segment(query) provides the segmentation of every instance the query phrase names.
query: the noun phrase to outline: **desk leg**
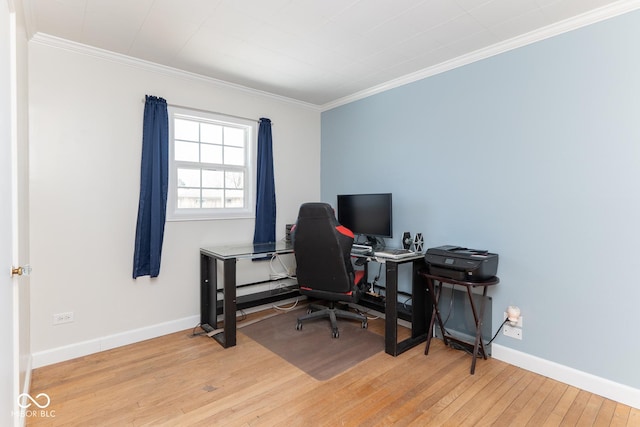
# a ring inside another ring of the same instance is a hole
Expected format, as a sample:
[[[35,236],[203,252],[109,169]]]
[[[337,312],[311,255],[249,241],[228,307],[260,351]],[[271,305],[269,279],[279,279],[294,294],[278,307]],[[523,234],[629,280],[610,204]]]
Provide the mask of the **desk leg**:
[[[385,352],[393,356],[399,355],[397,343],[397,291],[398,269],[398,263],[388,261],[385,263],[386,275],[385,279],[386,283],[385,306]]]
[[[398,305],[397,301],[398,289],[398,275],[399,263],[387,259],[385,264],[386,268],[385,323],[385,353],[396,356],[423,342],[427,339],[428,333],[426,330],[426,309],[425,305],[426,297],[426,293],[424,288],[421,283],[418,273],[423,266],[422,260],[412,260],[412,299],[413,297],[411,320],[411,337],[398,342]]]
[[[225,349],[236,345],[236,258],[223,260],[223,318],[223,332],[213,336]]]
[[[200,259],[200,312],[200,321],[202,329],[208,332],[214,330],[217,326],[216,292],[217,284],[217,278],[216,259],[212,258],[205,254],[201,254]]]
[[[201,253],[201,273],[200,293],[201,305],[201,326],[204,331],[211,335],[218,328],[217,297],[218,292],[217,285],[217,264],[218,260],[207,255]],[[236,259],[227,259],[223,261],[223,330],[211,336],[225,348],[237,345],[236,344]]]

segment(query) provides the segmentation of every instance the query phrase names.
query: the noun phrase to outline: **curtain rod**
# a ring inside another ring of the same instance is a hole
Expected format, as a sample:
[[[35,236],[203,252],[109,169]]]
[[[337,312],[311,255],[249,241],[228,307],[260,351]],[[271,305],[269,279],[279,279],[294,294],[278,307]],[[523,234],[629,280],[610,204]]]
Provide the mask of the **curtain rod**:
[[[251,121],[253,122],[260,123],[260,120],[239,116],[233,115],[201,109],[190,107],[174,104],[167,103],[167,105],[171,107],[184,109],[189,110],[196,111],[204,113],[220,115],[232,118]],[[146,99],[142,99],[142,103],[146,103]],[[271,122],[272,127],[274,122]]]

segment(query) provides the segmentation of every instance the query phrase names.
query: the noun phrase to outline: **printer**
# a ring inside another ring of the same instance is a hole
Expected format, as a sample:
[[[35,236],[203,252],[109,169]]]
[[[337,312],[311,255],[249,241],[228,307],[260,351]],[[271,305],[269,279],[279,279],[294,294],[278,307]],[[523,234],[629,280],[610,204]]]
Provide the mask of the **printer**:
[[[458,246],[448,245],[428,249],[425,254],[425,258],[430,274],[454,279],[464,281],[480,281],[488,279],[496,275],[498,264],[498,255],[484,250],[470,249]]]

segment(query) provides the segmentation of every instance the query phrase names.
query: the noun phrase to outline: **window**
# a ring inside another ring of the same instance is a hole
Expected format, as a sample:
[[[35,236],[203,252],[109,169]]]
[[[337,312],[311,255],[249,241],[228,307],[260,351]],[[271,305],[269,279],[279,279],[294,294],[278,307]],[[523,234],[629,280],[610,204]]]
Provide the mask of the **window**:
[[[257,123],[232,117],[173,107],[169,107],[169,190],[167,208],[167,220],[180,220],[253,217],[255,204],[254,187]]]

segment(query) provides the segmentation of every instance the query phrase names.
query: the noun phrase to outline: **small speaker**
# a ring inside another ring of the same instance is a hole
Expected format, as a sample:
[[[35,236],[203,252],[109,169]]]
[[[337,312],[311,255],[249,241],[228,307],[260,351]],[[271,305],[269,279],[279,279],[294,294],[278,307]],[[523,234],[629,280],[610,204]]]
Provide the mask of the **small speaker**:
[[[291,242],[291,230],[294,224],[286,224],[286,228],[285,241],[287,242]]]
[[[424,242],[422,233],[416,233],[414,240],[414,251],[417,252],[421,253],[423,250]]]
[[[413,241],[411,237],[410,232],[404,232],[403,234],[402,241],[402,245],[404,249],[410,249],[411,245],[412,245]]]

